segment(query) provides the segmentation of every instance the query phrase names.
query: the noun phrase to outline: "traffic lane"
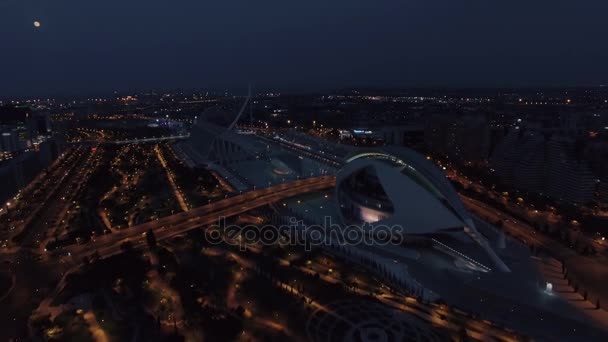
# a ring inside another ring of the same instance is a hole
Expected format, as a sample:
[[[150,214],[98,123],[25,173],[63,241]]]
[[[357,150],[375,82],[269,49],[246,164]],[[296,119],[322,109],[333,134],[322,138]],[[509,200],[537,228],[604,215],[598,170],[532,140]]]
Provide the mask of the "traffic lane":
[[[280,200],[288,196],[293,196],[296,192],[299,193],[299,189],[295,189],[286,194],[281,193],[269,195],[254,202],[244,202],[239,206],[228,208],[200,217],[196,217],[184,222],[177,223],[170,228],[163,226],[151,228],[155,231],[164,229],[165,233],[172,236],[181,234],[187,231],[203,225],[208,225],[217,222],[218,217],[227,217],[234,216],[239,214]],[[93,248],[100,245],[113,244],[120,242],[130,237],[137,239],[137,237],[148,230],[140,227],[137,231],[130,230],[127,234],[121,234],[120,236],[106,235],[111,239],[105,242],[100,240],[94,245],[83,245],[81,249],[88,248]],[[319,187],[323,185],[319,185],[307,190],[314,191]],[[164,235],[157,236],[157,239],[164,238]],[[77,249],[72,252],[79,253]]]
[[[283,189],[287,193],[275,192],[277,187],[261,189],[252,193],[233,197],[183,213],[181,213],[150,222],[115,233],[95,238],[94,243],[104,244],[105,243],[113,243],[144,232],[150,229],[155,229],[167,225],[175,225],[184,220],[190,220],[214,210],[225,207],[238,205],[247,201],[251,198],[263,198],[266,196],[273,196],[271,200],[275,201],[279,199],[296,195],[301,192],[313,191],[320,187],[324,188],[333,185],[334,181],[333,177],[319,177],[321,178],[303,180],[299,181],[294,185],[285,184],[278,187]],[[78,248],[68,247],[63,249],[70,253],[81,253]],[[79,249],[93,248],[91,244],[87,243]],[[255,207],[267,204],[264,203]]]
[[[176,217],[185,219],[210,212],[211,210],[215,210],[235,204],[235,201],[244,201],[253,199],[280,191],[283,191],[324,182],[330,182],[335,181],[333,177],[324,176],[324,177],[311,178],[273,186],[272,187],[259,189],[239,195],[234,195],[218,201],[196,208],[194,208],[187,212],[183,212],[155,220],[162,225],[167,223],[171,223],[171,218]]]
[[[530,241],[548,251],[554,257],[564,261],[568,270],[569,277],[576,282],[592,296],[598,298],[603,303],[608,302],[608,287],[605,286],[606,279],[608,279],[608,261],[605,256],[589,257],[580,255],[571,249],[560,244],[556,241],[542,234],[538,234],[530,227],[527,229],[520,226],[525,225],[513,220],[512,222],[505,222],[504,228],[514,235],[519,237],[525,241]],[[487,210],[487,214],[495,217],[499,217],[494,210],[479,205],[476,207]],[[470,203],[476,205],[474,201]]]
[[[503,221],[503,227],[514,235],[519,237],[526,242],[531,242],[536,245],[540,246],[557,254],[561,258],[568,258],[577,254],[575,252],[560,245],[552,239],[542,234],[538,234],[532,227],[522,222],[521,223],[511,216],[507,214],[499,212],[495,209],[486,207],[485,205],[469,198],[464,197],[465,203],[474,207],[474,211],[482,212],[484,216],[494,219]]]
[[[511,222],[504,222],[505,224],[509,224],[523,233],[527,231],[532,232],[536,238],[545,244],[552,244],[557,243],[555,240],[542,234],[536,234],[536,231],[528,224],[518,219],[507,213],[501,212],[496,209],[491,207],[480,201],[461,195],[461,197],[465,202],[475,206],[478,210],[483,211],[486,216],[490,216],[502,220],[508,219]],[[608,252],[608,247],[598,243],[593,239],[587,236],[579,234],[577,237],[583,240],[591,246],[602,252]]]
[[[318,191],[333,185],[333,181],[325,181],[317,184],[310,184],[306,186],[293,188],[280,192],[260,196],[254,201],[247,201],[238,197],[232,197],[232,205],[211,213],[197,214],[190,214],[192,211],[187,212],[194,217],[185,218],[181,217],[171,217],[169,222],[165,221],[161,223],[157,221],[152,221],[120,232],[102,236],[87,244],[67,247],[62,250],[73,254],[77,254],[89,252],[93,249],[105,248],[106,245],[112,245],[129,238],[135,238],[150,229],[154,231],[162,229],[169,229],[166,227],[171,225],[170,234],[181,234],[202,225],[207,225],[216,222],[219,217],[228,217],[237,215],[247,211],[279,201],[286,198],[292,197],[304,192]],[[157,236],[157,239],[162,237]]]

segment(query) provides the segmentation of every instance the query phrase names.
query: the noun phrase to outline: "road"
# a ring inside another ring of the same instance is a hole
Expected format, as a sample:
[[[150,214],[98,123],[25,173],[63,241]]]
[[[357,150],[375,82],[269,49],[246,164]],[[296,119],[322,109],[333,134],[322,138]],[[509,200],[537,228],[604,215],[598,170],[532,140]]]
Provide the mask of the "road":
[[[189,133],[185,135],[179,135],[162,137],[152,138],[143,138],[137,139],[123,140],[109,141],[104,139],[92,140],[80,140],[76,142],[73,142],[73,144],[113,144],[117,145],[136,144],[145,143],[160,142],[164,141],[186,139],[190,137]]]
[[[185,233],[196,228],[217,223],[219,218],[235,216],[257,208],[295,196],[311,192],[320,191],[335,186],[335,176],[323,176],[294,181],[252,191],[231,197],[196,208],[139,225],[117,232],[97,237],[90,242],[66,247],[54,253],[67,254],[77,259],[96,252],[104,258],[121,252],[121,244],[125,241],[130,241],[135,247],[145,243],[144,233],[151,229],[158,240],[164,239]]]
[[[172,188],[175,197],[182,211],[188,211],[189,207],[180,189],[175,180],[173,173],[168,166],[168,165],[158,144],[154,147],[154,151],[158,160],[162,166],[165,171],[169,183]]]
[[[569,276],[577,281],[584,289],[588,290],[591,298],[599,298],[601,303],[608,303],[608,287],[605,285],[608,278],[608,261],[605,255],[606,251],[605,247],[595,243],[595,247],[600,251],[601,255],[594,257],[583,256],[579,254],[572,249],[545,235],[537,232],[529,225],[503,212],[501,212],[477,200],[461,195],[461,197],[466,207],[472,212],[483,218],[487,217],[491,222],[501,220],[503,221],[503,229],[512,235],[517,237],[526,243],[541,247],[554,257],[565,262],[568,269]]]
[[[76,170],[72,173],[70,177],[47,205],[42,210],[35,223],[37,228],[32,230],[35,234],[30,233],[23,241],[22,246],[37,246],[40,252],[42,252],[47,242],[56,234],[63,233],[60,229],[65,227],[64,220],[69,210],[73,205],[73,201],[82,191],[83,187],[87,185],[87,181],[91,175],[99,166],[99,150],[88,152],[85,159],[81,164],[77,165]]]
[[[45,214],[61,200],[61,193],[66,193],[68,186],[78,172],[82,172],[82,168],[77,168],[82,164],[86,154],[84,148],[79,148],[63,158],[61,163],[48,172],[36,183],[32,193],[23,193],[20,200],[22,208],[21,211],[17,216],[22,216],[22,219],[17,218],[17,221],[13,223],[14,228],[10,233],[12,242],[19,244],[23,244],[34,240],[39,236],[44,225],[39,223],[50,220],[44,218]],[[36,224],[32,224],[34,219]]]
[[[298,195],[335,187],[335,176],[323,176],[294,181],[252,191],[231,197],[183,212],[152,221],[126,229],[97,237],[86,243],[65,247],[60,250],[48,253],[44,261],[40,263],[27,260],[27,265],[16,266],[12,273],[17,275],[16,290],[4,301],[16,306],[20,301],[27,302],[24,298],[41,284],[48,284],[55,280],[44,277],[37,281],[32,281],[23,276],[23,272],[31,273],[31,269],[43,269],[48,264],[48,268],[45,273],[55,273],[50,270],[58,267],[56,258],[50,257],[54,254],[69,255],[73,265],[80,263],[81,258],[96,252],[102,257],[108,257],[122,252],[121,245],[124,241],[129,241],[136,247],[143,245],[147,242],[142,234],[150,230],[154,231],[157,241],[183,234],[193,229],[217,223],[219,217],[230,217]],[[510,220],[504,224],[504,228],[512,234],[532,243],[544,247],[548,250],[557,252],[563,260],[579,261],[581,257],[570,249],[547,237],[536,233],[532,228],[474,199],[463,197],[463,201],[468,208],[481,216],[496,220],[508,218]],[[575,275],[578,269],[581,276],[599,277],[592,282],[600,285],[608,276],[608,264],[606,273],[596,271],[590,272],[588,268],[582,266],[572,270]],[[401,298],[386,298],[378,300],[407,311],[419,306]],[[439,318],[447,316],[449,321],[458,320],[442,310],[441,315],[431,313],[425,314],[426,318],[437,322],[445,320]],[[481,334],[489,328],[478,322],[468,321],[474,325],[468,328]],[[8,322],[9,317],[2,317],[4,322]],[[367,289],[359,289],[365,293],[369,293]],[[422,308],[416,308],[419,314]],[[441,310],[436,307],[433,311]],[[601,301],[608,304],[608,300]]]
[[[360,282],[355,285],[346,283],[341,279],[326,274],[318,273],[320,280],[332,284],[340,284],[357,294],[365,297],[370,295],[380,302],[399,311],[406,312],[434,325],[439,326],[455,333],[459,332],[461,327],[465,327],[469,336],[480,341],[519,341],[519,336],[513,332],[494,326],[490,322],[472,319],[463,312],[459,312],[444,305],[419,303],[415,298],[411,297],[389,294],[376,294],[374,286]],[[258,271],[256,264],[230,251],[224,251],[217,249],[218,254],[223,254],[238,262],[241,266]],[[281,285],[292,294],[299,297],[305,296],[308,302],[316,309],[331,312],[330,308],[299,292],[288,284]],[[303,266],[295,268],[308,275],[312,275],[316,272]],[[281,266],[290,267],[290,262],[285,259],[278,259]],[[249,247],[249,252],[260,253],[258,249]]]
[[[335,176],[324,176],[285,183],[231,197],[180,213],[136,226],[114,233],[104,235],[84,244],[70,246],[63,249],[45,254],[41,260],[29,249],[23,248],[16,252],[0,254],[0,262],[14,278],[14,289],[0,301],[4,309],[0,311],[0,325],[4,327],[0,332],[0,340],[4,341],[13,336],[27,336],[27,319],[44,294],[54,288],[60,278],[80,265],[83,257],[97,251],[102,258],[121,253],[121,244],[128,239],[135,247],[145,244],[145,237],[141,235],[152,228],[158,241],[185,233],[190,230],[217,222],[219,217],[228,217],[241,214],[250,210],[305,193],[323,190],[335,186]]]

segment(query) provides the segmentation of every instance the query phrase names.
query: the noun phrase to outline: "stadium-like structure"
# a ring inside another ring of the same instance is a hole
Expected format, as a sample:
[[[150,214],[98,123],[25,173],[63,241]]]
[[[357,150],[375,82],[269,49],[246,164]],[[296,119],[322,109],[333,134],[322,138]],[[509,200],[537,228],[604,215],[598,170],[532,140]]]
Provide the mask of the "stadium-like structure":
[[[242,192],[297,179],[332,174],[336,176],[336,187],[333,192],[309,193],[277,203],[269,208],[269,220],[278,225],[292,224],[294,217],[303,232],[313,233],[319,227],[331,233],[336,227],[344,232],[352,225],[364,227],[372,234],[378,233],[379,226],[400,226],[401,239],[394,243],[331,243],[322,245],[325,251],[345,258],[395,286],[426,300],[443,300],[452,305],[474,312],[499,323],[532,332],[552,330],[556,325],[570,328],[581,326],[569,320],[583,321],[585,316],[571,310],[570,303],[547,291],[546,279],[539,271],[539,260],[528,247],[505,235],[503,231],[468,212],[447,177],[431,160],[405,147],[387,146],[369,150],[343,145],[293,130],[251,131],[234,126],[245,108],[231,100],[232,104],[222,103],[200,114],[188,140],[175,143],[175,150],[189,166],[207,168]],[[311,324],[314,335],[333,332]],[[365,332],[354,325],[350,332],[363,336]],[[516,313],[505,318],[505,307]],[[402,327],[410,329],[409,322]]]
[[[465,234],[483,248],[497,269],[508,273],[509,269],[495,253],[486,239],[478,232],[470,215],[461,202],[457,194],[443,173],[423,156],[409,149],[401,147],[387,147],[379,150],[358,152],[346,158],[346,164],[337,175],[336,186],[336,196],[341,220],[346,224],[364,225],[371,228],[378,225],[389,226],[400,226],[406,235],[461,234]]]

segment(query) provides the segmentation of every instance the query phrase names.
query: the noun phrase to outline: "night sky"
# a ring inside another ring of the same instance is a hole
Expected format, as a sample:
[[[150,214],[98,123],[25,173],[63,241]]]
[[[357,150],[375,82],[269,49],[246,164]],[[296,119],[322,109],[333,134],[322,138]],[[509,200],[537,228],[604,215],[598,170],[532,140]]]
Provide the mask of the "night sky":
[[[405,87],[410,86],[450,86],[469,87],[595,85],[608,83],[608,0],[303,0],[0,0],[0,96],[58,94],[79,94],[117,90],[163,88],[207,88],[242,87],[253,81],[257,88],[275,88],[287,90],[315,90],[351,86]],[[42,27],[34,28],[34,21],[39,21]]]

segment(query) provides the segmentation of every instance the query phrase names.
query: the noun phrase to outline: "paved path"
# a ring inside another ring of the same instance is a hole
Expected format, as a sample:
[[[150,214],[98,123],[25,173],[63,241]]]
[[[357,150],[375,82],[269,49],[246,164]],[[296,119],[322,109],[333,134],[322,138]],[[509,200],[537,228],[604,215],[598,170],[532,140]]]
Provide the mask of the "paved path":
[[[596,309],[596,303],[584,299],[583,295],[580,293],[575,291],[574,284],[568,284],[568,280],[564,278],[562,271],[561,263],[555,259],[551,258],[546,258],[544,259],[536,259],[538,265],[541,272],[547,280],[553,287],[553,293],[568,301],[572,305],[582,312],[588,317],[599,325],[608,328],[608,312],[603,309]]]
[[[507,232],[525,242],[526,244],[541,247],[552,256],[565,262],[571,279],[575,280],[579,283],[581,288],[587,289],[591,298],[595,300],[599,298],[601,303],[608,305],[608,258],[602,254],[594,257],[583,256],[559,242],[541,233],[537,232],[529,225],[513,217],[487,205],[480,201],[461,195],[466,207],[472,212],[477,214],[482,217],[487,217],[491,221],[504,220],[503,229]]]

